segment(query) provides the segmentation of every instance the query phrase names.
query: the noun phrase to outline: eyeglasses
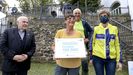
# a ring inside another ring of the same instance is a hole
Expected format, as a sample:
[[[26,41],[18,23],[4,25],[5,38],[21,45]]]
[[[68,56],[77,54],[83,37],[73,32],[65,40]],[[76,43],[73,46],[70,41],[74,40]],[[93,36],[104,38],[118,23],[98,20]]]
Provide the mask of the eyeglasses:
[[[101,15],[100,17],[105,16],[103,17],[108,17],[108,15]]]
[[[67,20],[75,20],[75,18],[74,17],[71,17],[67,18]]]
[[[21,21],[24,23],[28,23],[28,21]]]

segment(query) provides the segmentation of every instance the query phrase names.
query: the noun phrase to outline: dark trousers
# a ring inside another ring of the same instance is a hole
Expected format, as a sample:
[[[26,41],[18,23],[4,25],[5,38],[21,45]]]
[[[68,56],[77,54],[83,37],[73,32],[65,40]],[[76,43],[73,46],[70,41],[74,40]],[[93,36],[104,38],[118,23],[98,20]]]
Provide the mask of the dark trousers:
[[[106,75],[115,75],[116,67],[116,60],[114,59],[103,59],[99,57],[95,56],[93,56],[93,63],[96,75],[104,75],[104,67],[105,69],[106,73],[105,71]]]
[[[19,70],[21,71],[11,72],[2,72],[2,75],[27,75],[27,72],[29,71],[25,70]]]
[[[86,58],[83,58],[82,61],[81,66],[82,64],[82,75],[88,75],[88,64],[89,60],[87,56]]]

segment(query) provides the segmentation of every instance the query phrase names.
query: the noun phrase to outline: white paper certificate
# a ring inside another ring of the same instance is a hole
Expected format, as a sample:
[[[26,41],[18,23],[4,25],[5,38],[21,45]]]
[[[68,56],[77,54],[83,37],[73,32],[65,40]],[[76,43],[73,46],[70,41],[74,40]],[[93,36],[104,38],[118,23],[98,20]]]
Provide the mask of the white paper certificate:
[[[86,57],[87,52],[86,52],[85,48],[84,39],[82,38],[55,38],[55,55],[54,53],[56,59],[57,58],[82,58]]]
[[[133,75],[133,61],[128,61],[128,67],[129,75]]]

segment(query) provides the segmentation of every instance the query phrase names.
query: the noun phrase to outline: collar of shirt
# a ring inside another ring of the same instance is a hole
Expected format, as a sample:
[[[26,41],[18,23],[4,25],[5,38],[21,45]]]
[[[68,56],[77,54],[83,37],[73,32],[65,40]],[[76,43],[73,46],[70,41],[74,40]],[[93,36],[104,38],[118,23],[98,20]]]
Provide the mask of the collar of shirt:
[[[18,32],[22,40],[23,40],[25,33],[25,31],[23,30],[18,30]]]

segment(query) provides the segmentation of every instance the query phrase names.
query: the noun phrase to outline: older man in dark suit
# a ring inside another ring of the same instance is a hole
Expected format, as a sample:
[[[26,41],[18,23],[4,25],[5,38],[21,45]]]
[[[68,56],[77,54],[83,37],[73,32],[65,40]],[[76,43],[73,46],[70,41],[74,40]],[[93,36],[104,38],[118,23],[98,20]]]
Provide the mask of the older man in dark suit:
[[[35,51],[35,47],[36,48],[34,35],[31,31],[27,30],[28,26],[28,18],[25,16],[21,16],[17,18],[17,26],[18,24],[17,28],[6,29],[3,34],[2,37],[1,41],[0,42],[0,49],[4,57],[4,61],[2,67],[2,75],[27,75],[27,73],[30,68],[31,58],[33,55]]]

